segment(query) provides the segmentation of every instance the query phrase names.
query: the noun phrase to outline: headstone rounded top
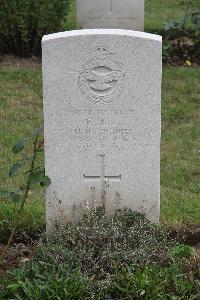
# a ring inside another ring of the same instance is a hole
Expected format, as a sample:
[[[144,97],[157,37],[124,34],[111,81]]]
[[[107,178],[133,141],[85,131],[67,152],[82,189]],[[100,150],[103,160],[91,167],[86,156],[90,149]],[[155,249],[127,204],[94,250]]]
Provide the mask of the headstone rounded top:
[[[65,38],[78,36],[99,35],[115,35],[135,37],[146,39],[153,40],[161,42],[162,40],[162,36],[143,32],[130,30],[118,29],[84,29],[82,30],[76,30],[61,32],[45,35],[44,36],[43,35],[42,42],[46,42],[47,41],[61,38]]]

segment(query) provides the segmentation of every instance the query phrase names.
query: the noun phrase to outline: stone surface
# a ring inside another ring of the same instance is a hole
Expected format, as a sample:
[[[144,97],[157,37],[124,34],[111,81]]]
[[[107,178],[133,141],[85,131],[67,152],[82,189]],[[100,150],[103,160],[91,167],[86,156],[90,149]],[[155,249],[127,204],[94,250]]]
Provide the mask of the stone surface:
[[[51,225],[52,220],[77,220],[83,211],[102,205],[108,215],[118,208],[128,207],[134,210],[145,212],[150,220],[154,222],[159,222],[160,194],[160,139],[161,127],[160,106],[161,100],[162,44],[160,36],[125,30],[105,30],[97,29],[74,31],[48,35],[43,37],[43,73],[45,140],[45,161],[46,173],[51,179],[52,183],[46,192],[47,214],[47,224]]]
[[[77,25],[81,28],[111,28],[128,29],[142,31],[144,30],[144,0],[77,0]]]

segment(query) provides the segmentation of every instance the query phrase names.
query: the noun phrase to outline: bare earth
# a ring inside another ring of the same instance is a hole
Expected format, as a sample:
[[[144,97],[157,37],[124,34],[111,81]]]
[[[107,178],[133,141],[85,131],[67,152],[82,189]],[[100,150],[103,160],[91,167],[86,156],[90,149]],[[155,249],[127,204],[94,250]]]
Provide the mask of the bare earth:
[[[22,58],[16,57],[12,55],[0,55],[0,69],[9,68],[9,69],[14,68],[22,69],[25,68],[36,68],[41,66],[41,58],[36,57],[26,58]]]
[[[41,67],[41,61],[42,63],[41,57],[39,58],[34,56],[30,58],[24,58],[16,57],[13,55],[8,55],[10,54],[1,55],[0,53],[0,69],[17,69],[36,68]],[[187,65],[182,61],[178,58],[177,57],[173,58],[172,57],[171,65],[174,66],[179,66],[190,67]],[[199,67],[199,62],[193,62],[191,65],[191,67]]]

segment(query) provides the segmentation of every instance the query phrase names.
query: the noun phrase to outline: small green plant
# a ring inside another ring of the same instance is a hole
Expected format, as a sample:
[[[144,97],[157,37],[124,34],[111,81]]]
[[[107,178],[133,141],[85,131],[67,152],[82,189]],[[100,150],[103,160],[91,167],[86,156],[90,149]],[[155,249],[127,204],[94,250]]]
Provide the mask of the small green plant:
[[[55,261],[53,264],[41,261],[37,263],[31,262],[27,267],[26,265],[21,268],[16,270],[12,272],[12,277],[15,278],[15,282],[10,282],[6,288],[5,299],[10,296],[14,295],[16,299],[44,300],[57,299],[77,300],[81,299],[85,299],[86,293],[86,285],[87,281],[81,276],[80,271],[78,267],[74,268],[70,267],[69,265],[59,264]]]
[[[117,274],[115,282],[110,286],[109,291],[109,296],[113,299],[179,299],[190,300],[194,299],[198,299],[198,281],[190,278],[191,277],[186,266],[182,263],[173,262],[167,267],[154,266],[141,268],[139,266],[133,265],[125,268]]]
[[[170,60],[171,56],[171,55],[173,51],[171,44],[169,42],[165,42],[164,44],[163,42],[163,51],[162,55],[163,59],[163,62],[166,63]]]
[[[187,245],[179,245],[171,249],[170,254],[172,257],[177,258],[189,258],[187,259],[191,258],[192,254],[193,254],[193,250],[192,247],[191,247]]]
[[[11,167],[9,171],[9,177],[12,177],[18,174],[20,170],[25,176],[25,182],[18,187],[13,190],[0,191],[0,197],[5,198],[11,201],[15,202],[20,203],[19,211],[17,213],[13,223],[13,228],[7,244],[5,248],[0,257],[0,262],[4,257],[12,242],[19,222],[24,210],[25,205],[27,200],[29,191],[34,185],[38,184],[42,187],[46,187],[50,184],[50,180],[45,174],[45,169],[41,166],[36,166],[37,157],[39,153],[43,152],[43,140],[39,140],[42,130],[39,128],[35,130],[31,139],[20,139],[12,149],[13,154],[20,155],[15,162]],[[32,151],[31,155],[27,154],[24,150],[29,141],[32,145]]]

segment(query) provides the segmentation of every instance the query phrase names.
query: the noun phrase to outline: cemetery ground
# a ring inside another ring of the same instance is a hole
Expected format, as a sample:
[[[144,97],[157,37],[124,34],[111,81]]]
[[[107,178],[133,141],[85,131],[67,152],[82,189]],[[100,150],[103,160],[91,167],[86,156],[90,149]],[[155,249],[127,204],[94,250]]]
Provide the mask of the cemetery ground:
[[[173,237],[179,235],[182,241],[184,236],[186,243],[194,246],[197,251],[200,240],[200,217],[199,184],[198,154],[199,150],[198,142],[199,130],[199,102],[200,88],[199,84],[200,76],[198,68],[189,68],[165,67],[163,72],[162,101],[162,130],[161,173],[161,223],[168,227]],[[30,68],[9,68],[3,67],[0,72],[1,90],[1,121],[0,139],[2,143],[0,159],[1,167],[1,191],[20,183],[23,179],[19,177],[8,178],[7,174],[12,163],[15,158],[11,150],[17,139],[24,137],[28,137],[34,128],[41,126],[43,121],[42,104],[42,76],[40,67]],[[7,267],[3,269],[2,278],[5,274],[6,268],[11,269],[15,266],[23,264],[28,261],[35,251],[35,243],[40,235],[45,229],[45,211],[43,193],[39,190],[31,190],[26,208],[17,230],[15,241],[17,246],[12,247],[7,262]],[[18,204],[5,200],[0,201],[0,230],[1,244],[5,243],[9,236],[13,223],[14,216],[18,208]],[[85,290],[84,285],[77,272],[73,278],[77,277],[78,287],[71,286],[71,290],[78,289],[84,300]],[[32,271],[37,273],[46,272],[46,267],[37,264],[32,267]],[[24,269],[20,274],[14,276],[14,282],[29,276]],[[157,269],[151,269],[151,274],[140,273],[136,276],[149,276],[153,278],[158,271]],[[58,266],[58,275],[62,277],[65,271]],[[127,274],[123,274],[121,280],[127,284]],[[191,293],[194,288],[192,283],[185,294]],[[153,284],[160,285],[158,277]],[[146,289],[140,285],[135,290]],[[43,156],[38,159],[43,165]],[[125,292],[123,299],[128,299]],[[42,254],[42,260],[47,256]],[[181,270],[175,269],[176,274]],[[186,284],[182,277],[182,284]],[[53,290],[52,282],[49,284]],[[33,293],[33,288],[28,292]],[[124,287],[125,291],[130,288]],[[178,289],[182,289],[179,285]],[[149,297],[153,297],[151,293]]]
[[[45,208],[43,192],[39,189],[30,190],[27,204],[16,233],[14,243],[0,268],[0,300],[7,299],[118,299],[200,299],[199,275],[200,216],[199,185],[200,175],[198,158],[199,154],[199,132],[200,75],[199,68],[165,66],[163,72],[162,99],[162,131],[161,154],[161,227],[152,226],[141,216],[126,211],[120,212],[111,220],[106,219],[99,210],[96,215],[91,214],[77,227],[70,226],[64,229],[62,233],[58,232],[56,237],[47,245],[43,233],[45,229]],[[19,185],[23,180],[22,176],[8,177],[9,169],[16,157],[11,150],[16,141],[24,137],[30,137],[34,128],[41,127],[43,123],[42,100],[42,75],[39,59],[20,60],[7,56],[7,60],[1,61],[0,66],[0,190],[6,190]],[[149,32],[156,32],[160,33],[163,29],[163,23],[168,19],[176,19],[182,16],[183,11],[175,0],[146,0],[146,7],[145,30]],[[12,229],[14,217],[19,207],[17,203],[4,199],[0,199],[0,252],[6,242]],[[74,18],[75,14],[73,9],[67,25],[70,30],[74,28]],[[43,153],[38,157],[39,165],[43,165]],[[173,238],[177,238],[182,246],[177,245]],[[135,228],[132,232],[130,224]],[[7,272],[14,272],[12,276]]]

